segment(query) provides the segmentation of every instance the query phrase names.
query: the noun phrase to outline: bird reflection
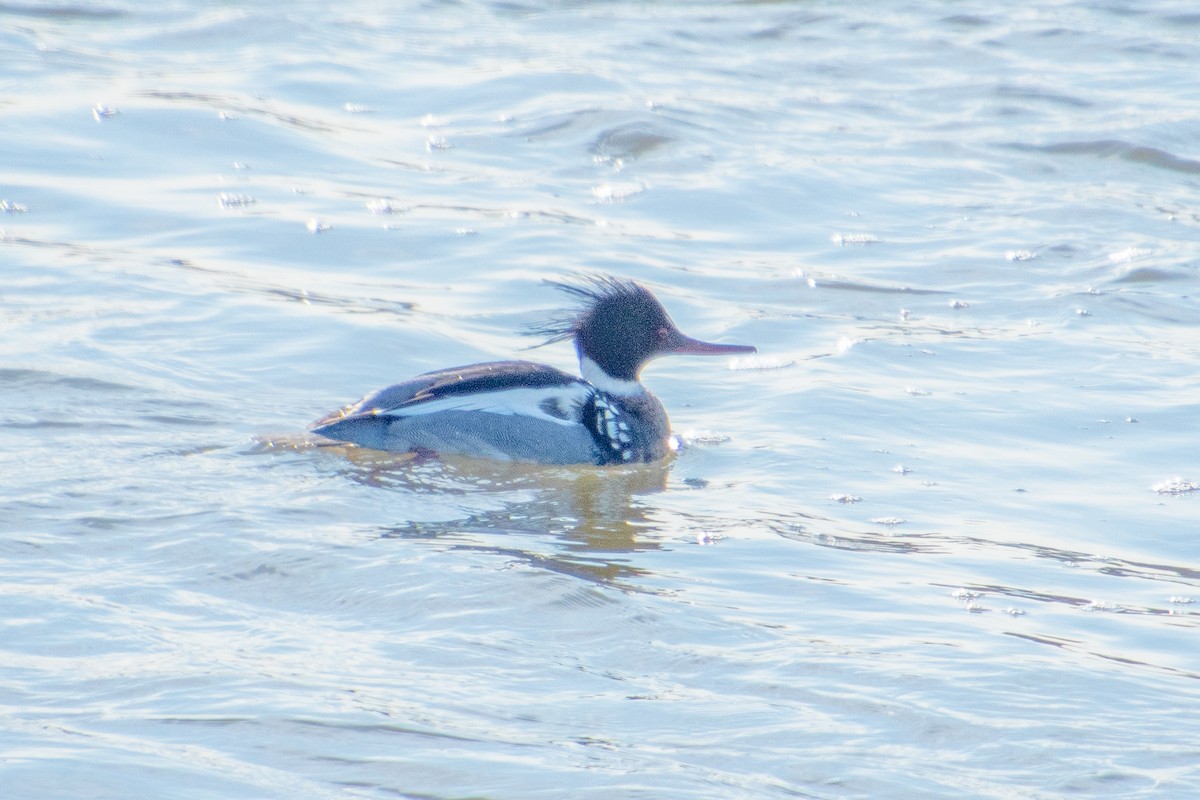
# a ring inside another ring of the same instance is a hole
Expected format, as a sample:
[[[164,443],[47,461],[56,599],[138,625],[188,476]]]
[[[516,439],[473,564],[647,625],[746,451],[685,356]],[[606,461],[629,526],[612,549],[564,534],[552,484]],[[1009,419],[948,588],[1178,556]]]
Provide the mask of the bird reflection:
[[[651,525],[639,497],[665,491],[671,460],[626,467],[551,467],[440,456],[435,458],[390,454],[347,446],[342,473],[351,480],[370,486],[423,494],[477,496],[483,493],[501,498],[501,508],[469,513],[462,518],[444,521],[405,520],[379,530],[381,538],[428,538],[453,541],[452,548],[496,553],[542,568],[600,583],[621,583],[646,573],[620,556],[661,547],[644,533]],[[546,553],[546,535],[553,537],[554,551]],[[503,543],[494,543],[489,536],[503,534]]]

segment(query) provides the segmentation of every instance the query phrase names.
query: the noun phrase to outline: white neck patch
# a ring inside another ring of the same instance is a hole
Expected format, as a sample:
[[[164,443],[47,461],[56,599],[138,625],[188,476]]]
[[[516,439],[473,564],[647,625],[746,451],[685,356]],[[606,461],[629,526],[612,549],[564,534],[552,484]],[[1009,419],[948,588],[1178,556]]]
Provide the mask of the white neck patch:
[[[615,378],[609,375],[594,361],[585,355],[580,355],[580,362],[581,375],[586,381],[602,391],[617,396],[631,396],[645,393],[645,387],[638,381],[631,381]]]

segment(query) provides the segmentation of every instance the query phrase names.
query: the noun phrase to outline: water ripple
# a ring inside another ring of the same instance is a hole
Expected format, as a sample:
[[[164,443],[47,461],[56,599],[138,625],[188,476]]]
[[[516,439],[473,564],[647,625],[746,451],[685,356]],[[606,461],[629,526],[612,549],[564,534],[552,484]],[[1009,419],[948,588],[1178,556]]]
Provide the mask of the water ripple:
[[[1012,145],[1018,149],[1048,153],[1055,155],[1088,156],[1107,159],[1114,158],[1134,163],[1187,174],[1200,174],[1200,161],[1184,158],[1154,147],[1142,146],[1119,140],[1088,141],[1066,142],[1041,146],[1018,144]]]

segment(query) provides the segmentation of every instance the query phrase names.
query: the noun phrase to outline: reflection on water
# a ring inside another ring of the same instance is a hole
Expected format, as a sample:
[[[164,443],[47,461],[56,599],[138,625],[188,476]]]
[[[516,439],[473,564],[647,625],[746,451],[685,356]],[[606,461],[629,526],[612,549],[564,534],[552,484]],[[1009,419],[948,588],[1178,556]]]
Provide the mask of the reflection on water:
[[[402,464],[387,466],[377,462],[367,465],[356,459],[356,468],[344,471],[349,479],[398,490],[415,492],[442,491],[485,492],[502,497],[502,509],[474,513],[462,519],[433,522],[404,521],[382,531],[383,537],[471,539],[472,532],[503,535],[503,544],[459,544],[455,546],[513,556],[545,569],[603,583],[621,583],[628,588],[635,588],[625,581],[644,572],[619,555],[660,548],[657,542],[644,536],[647,527],[646,506],[637,501],[640,496],[664,491],[670,467],[665,463],[626,468],[540,468],[530,465],[487,465],[481,462],[436,460],[424,465]],[[552,553],[542,552],[547,535],[559,544]],[[529,541],[530,551],[521,550],[522,539]]]
[[[428,457],[411,454],[395,454],[331,443],[320,437],[261,437],[249,452],[258,453],[320,449],[342,460],[336,474],[363,486],[408,495],[492,497],[502,507],[436,521],[407,519],[379,530],[382,538],[442,539],[454,542],[456,547],[512,556],[546,569],[603,583],[617,583],[644,572],[619,556],[661,548],[659,541],[645,534],[652,529],[643,497],[665,491],[673,460],[623,467],[549,467],[532,464],[496,462],[450,456]],[[496,533],[502,537],[503,544],[487,545],[474,541],[476,533],[491,540]],[[554,553],[542,552],[547,541],[557,542]],[[528,541],[530,550],[521,550],[521,541]]]

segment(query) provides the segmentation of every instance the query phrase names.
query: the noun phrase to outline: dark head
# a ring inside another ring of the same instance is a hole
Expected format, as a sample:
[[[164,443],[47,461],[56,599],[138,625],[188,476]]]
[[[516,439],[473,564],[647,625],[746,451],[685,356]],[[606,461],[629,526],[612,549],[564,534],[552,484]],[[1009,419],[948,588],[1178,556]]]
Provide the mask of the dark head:
[[[649,290],[635,282],[602,275],[584,276],[576,283],[546,282],[582,301],[577,313],[536,328],[531,332],[550,336],[549,342],[573,338],[580,360],[588,358],[609,376],[622,381],[636,381],[644,364],[655,357],[669,354],[722,355],[757,352],[753,346],[711,344],[686,337],[677,329],[664,308]]]

